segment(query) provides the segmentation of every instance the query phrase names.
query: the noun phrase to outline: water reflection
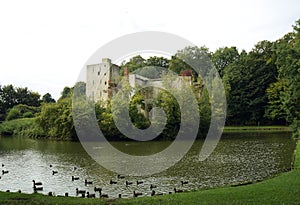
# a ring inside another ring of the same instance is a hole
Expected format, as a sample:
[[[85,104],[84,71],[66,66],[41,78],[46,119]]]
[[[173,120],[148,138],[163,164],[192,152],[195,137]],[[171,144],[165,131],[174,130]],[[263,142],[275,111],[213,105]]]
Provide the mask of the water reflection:
[[[33,185],[32,180],[41,181],[44,188],[41,193],[46,194],[51,191],[58,195],[63,195],[67,192],[72,196],[76,195],[76,188],[93,192],[95,186],[100,187],[111,197],[116,198],[121,193],[123,197],[132,197],[133,191],[143,192],[143,195],[151,195],[150,184],[158,186],[155,189],[157,193],[167,193],[175,187],[182,189],[189,190],[220,186],[247,181],[260,180],[270,176],[284,171],[290,168],[293,150],[295,146],[294,140],[290,139],[288,134],[281,133],[239,134],[235,133],[233,134],[223,135],[216,149],[210,157],[203,162],[198,162],[198,153],[204,141],[196,141],[188,154],[176,165],[161,173],[143,178],[139,177],[130,177],[126,176],[125,179],[117,179],[117,173],[113,173],[103,168],[87,155],[79,142],[64,142],[36,140],[18,137],[12,138],[0,137],[0,163],[4,164],[3,170],[9,170],[9,173],[1,176],[0,183],[0,190],[4,191],[8,189],[12,191],[22,190],[22,192],[29,193],[33,192]],[[128,153],[140,155],[144,149],[149,153],[154,153],[168,146],[171,142],[145,142],[141,143],[131,142],[114,142],[113,145],[121,150],[127,150]],[[93,181],[93,185],[85,186],[84,181],[86,179]],[[133,185],[125,186],[125,180],[133,182]],[[136,185],[136,180],[142,180],[144,183],[140,185]],[[80,177],[80,180],[72,181],[72,176]],[[117,184],[109,184],[110,179],[117,181]],[[180,182],[181,180],[190,182],[182,186]],[[52,176],[52,170],[58,171],[58,174]],[[157,159],[163,164],[166,159]]]

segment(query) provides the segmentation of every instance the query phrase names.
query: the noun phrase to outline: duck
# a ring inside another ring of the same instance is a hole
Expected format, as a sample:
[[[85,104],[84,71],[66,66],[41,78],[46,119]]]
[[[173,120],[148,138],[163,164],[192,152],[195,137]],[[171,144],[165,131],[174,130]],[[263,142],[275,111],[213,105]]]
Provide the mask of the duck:
[[[51,169],[53,167],[51,163],[49,166]]]
[[[53,196],[53,192],[48,192],[48,196]]]
[[[3,170],[2,171],[2,175],[10,173],[8,172],[10,171],[5,170],[7,171]]]
[[[163,193],[157,193],[153,190],[152,189],[151,196],[159,195],[163,195]]]
[[[34,188],[33,186],[34,192],[41,191],[43,191],[43,187],[38,187],[34,186]]]
[[[79,180],[79,177],[76,177],[72,176],[72,181],[77,180]]]
[[[182,187],[184,184],[188,184],[188,181],[181,181]]]
[[[143,181],[137,181],[139,180],[136,181],[137,185],[142,184],[143,184]]]
[[[110,180],[110,184],[117,184],[117,182],[112,180]]]
[[[94,191],[97,192],[101,192],[102,190],[102,188],[100,188],[94,187]]]
[[[42,185],[42,182],[35,182],[35,180],[32,180],[33,184],[33,186],[38,186]]]
[[[137,197],[142,195],[142,193],[133,191],[133,197]]]
[[[77,167],[74,166],[73,169],[74,171],[77,170]]]
[[[87,198],[95,198],[95,194],[90,194],[88,191],[87,193]]]
[[[108,194],[102,194],[100,191],[100,198],[108,198]]]
[[[131,185],[134,183],[132,182],[127,181],[125,182],[126,186]]]
[[[126,177],[119,174],[117,176],[118,179],[124,179]]]
[[[90,185],[94,183],[91,181],[87,181],[87,179],[85,179],[85,185],[89,185],[90,183]]]
[[[58,173],[58,171],[54,171],[53,169],[52,174],[53,175],[54,175]]]
[[[67,191],[65,194],[65,197],[68,197],[69,195]]]
[[[157,186],[152,184],[150,186],[151,191],[153,188],[157,188]]]
[[[122,194],[118,194],[118,198],[122,198]]]
[[[21,193],[21,190],[19,188],[18,193]]]
[[[84,190],[79,190],[77,187],[76,189],[76,195],[83,194],[83,195],[87,192]]]
[[[176,193],[180,193],[184,191],[179,189],[174,188],[174,192]]]
[[[2,162],[2,167],[4,167],[5,166]]]

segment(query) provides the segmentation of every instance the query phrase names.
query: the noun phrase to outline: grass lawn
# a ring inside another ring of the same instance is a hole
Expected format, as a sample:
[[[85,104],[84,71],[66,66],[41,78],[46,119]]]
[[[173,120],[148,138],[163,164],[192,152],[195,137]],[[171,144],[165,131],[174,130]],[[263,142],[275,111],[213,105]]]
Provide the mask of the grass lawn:
[[[288,173],[283,173],[277,176],[259,183],[235,187],[228,187],[206,190],[202,190],[177,194],[173,194],[161,196],[147,197],[143,197],[127,199],[104,200],[96,199],[85,199],[70,197],[51,197],[38,194],[24,194],[0,192],[0,204],[151,204],[155,205],[160,204],[190,204],[266,204],[300,204],[300,143],[298,143],[295,151],[296,157],[295,155],[294,169]]]
[[[286,126],[225,126],[224,129],[224,133],[237,132],[258,132],[256,131],[263,132],[292,132],[292,129],[290,127]]]

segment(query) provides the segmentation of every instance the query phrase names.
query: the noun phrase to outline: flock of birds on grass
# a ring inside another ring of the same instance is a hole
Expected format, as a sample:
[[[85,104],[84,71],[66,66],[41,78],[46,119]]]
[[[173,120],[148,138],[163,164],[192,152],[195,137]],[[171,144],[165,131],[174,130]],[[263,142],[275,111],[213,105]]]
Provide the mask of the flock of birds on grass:
[[[95,198],[98,196],[101,198],[109,198],[109,194],[103,192],[102,188],[94,186],[94,193],[90,193],[90,192],[85,190],[81,190],[77,188],[75,189],[76,193],[76,196],[79,196],[83,198],[87,197],[88,198]],[[39,181],[32,180],[33,184],[33,191],[34,193],[38,193],[39,191],[43,191],[43,183]],[[137,180],[136,182],[130,181],[125,180],[125,184],[123,180],[123,182],[126,187],[132,186],[136,184],[136,186],[138,186],[145,183],[143,182],[145,181]],[[119,175],[116,176],[117,180],[110,179],[109,183],[110,185],[114,185],[122,183],[121,179],[125,179],[125,176]],[[150,184],[149,188],[151,191],[151,196],[162,195],[165,193],[158,193],[154,190],[157,188],[157,185]],[[184,191],[184,190],[176,188],[174,188],[172,192],[171,190],[168,194],[185,192]],[[84,181],[84,185],[87,186],[93,186],[93,181],[88,181],[86,178]],[[144,194],[141,192],[133,191],[132,196],[135,197],[141,196]],[[7,170],[3,169],[5,165],[3,163],[2,165],[2,175],[8,174],[10,172]],[[80,180],[80,178],[72,175],[71,180],[74,181]],[[188,181],[180,181],[182,187],[183,186],[189,183],[188,182]],[[58,174],[58,171],[54,170],[52,170],[52,175],[54,175]],[[55,196],[54,192],[49,192],[48,195],[51,196]],[[118,198],[122,198],[122,194],[118,194]],[[67,197],[70,195],[66,192],[64,196]],[[18,190],[18,193],[21,193],[21,190]],[[50,165],[50,169],[54,166]],[[74,167],[74,171],[78,168]],[[10,190],[6,190],[6,192],[10,192]],[[59,196],[63,196],[63,195],[56,195]],[[1,180],[1,175],[0,178]]]

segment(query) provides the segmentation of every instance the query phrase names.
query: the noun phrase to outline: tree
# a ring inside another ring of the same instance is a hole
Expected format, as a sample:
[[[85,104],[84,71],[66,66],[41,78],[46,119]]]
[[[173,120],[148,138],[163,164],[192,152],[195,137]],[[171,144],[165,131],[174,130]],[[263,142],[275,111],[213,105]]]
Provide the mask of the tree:
[[[236,47],[223,47],[225,48],[220,48],[215,51],[212,55],[212,61],[214,64],[214,65],[219,73],[220,77],[222,78],[224,73],[224,69],[230,65],[231,63],[236,62],[239,58],[239,53]]]
[[[40,95],[36,92],[29,91],[27,87],[23,88],[15,87],[12,85],[7,85],[5,86],[0,86],[0,120],[4,120],[9,109],[14,107],[15,105],[22,104],[30,106],[34,106],[36,107],[40,106]]]
[[[55,99],[52,98],[51,94],[47,93],[46,94],[42,96],[42,102],[47,103],[55,103]]]
[[[276,50],[277,57],[276,64],[278,68],[278,75],[279,81],[285,80],[286,84],[286,88],[281,94],[281,102],[278,106],[278,110],[285,110],[286,114],[286,119],[288,123],[292,126],[294,130],[295,136],[300,136],[300,105],[300,68],[300,18],[293,27],[294,31],[285,35],[283,38],[278,40]]]

